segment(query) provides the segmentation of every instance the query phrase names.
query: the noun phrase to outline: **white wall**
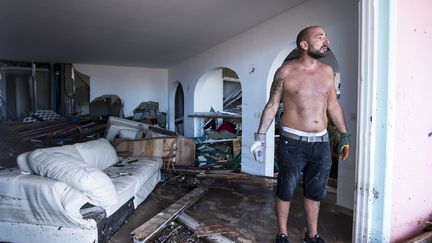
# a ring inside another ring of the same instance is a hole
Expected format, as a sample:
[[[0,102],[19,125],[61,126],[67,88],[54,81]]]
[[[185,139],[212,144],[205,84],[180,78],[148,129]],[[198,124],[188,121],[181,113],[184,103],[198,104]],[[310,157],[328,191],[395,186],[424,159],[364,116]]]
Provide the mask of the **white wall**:
[[[266,162],[264,166],[254,162],[249,152],[249,148],[253,141],[253,134],[257,129],[261,112],[268,98],[272,78],[277,68],[295,46],[295,39],[299,31],[305,27],[312,25],[321,25],[326,29],[331,41],[331,48],[336,57],[340,67],[343,94],[341,100],[345,110],[348,129],[353,133],[351,157],[346,161],[342,162],[341,174],[342,178],[338,186],[338,204],[353,209],[355,166],[355,142],[357,99],[357,52],[358,12],[357,7],[358,1],[334,0],[323,1],[317,0],[312,0],[303,4],[214,47],[174,67],[170,68],[168,80],[170,89],[170,114],[173,113],[173,98],[175,91],[173,83],[180,81],[185,89],[185,135],[192,136],[194,129],[193,119],[187,116],[193,113],[194,101],[194,88],[202,74],[217,67],[228,67],[237,73],[241,81],[243,97],[242,113],[243,117],[242,122],[243,133],[242,142],[242,171],[247,173],[271,176],[273,175],[273,159],[274,143],[273,136],[267,136]],[[173,128],[173,118],[169,120],[170,128]],[[267,134],[274,134],[274,127],[272,127]]]
[[[90,76],[90,101],[102,95],[109,94],[116,94],[124,101],[124,110],[125,116],[133,116],[133,111],[141,102],[148,101],[154,101],[159,102],[159,110],[162,112],[168,112],[168,98],[167,100],[168,88],[167,81],[168,73],[167,69],[145,68],[117,66],[78,64],[74,64],[74,68],[78,71]]]
[[[223,88],[222,69],[216,69],[208,72],[203,75],[197,85],[195,89],[195,96],[194,94],[195,99],[194,106],[195,104],[194,112],[209,112],[212,107],[216,111],[223,111]]]

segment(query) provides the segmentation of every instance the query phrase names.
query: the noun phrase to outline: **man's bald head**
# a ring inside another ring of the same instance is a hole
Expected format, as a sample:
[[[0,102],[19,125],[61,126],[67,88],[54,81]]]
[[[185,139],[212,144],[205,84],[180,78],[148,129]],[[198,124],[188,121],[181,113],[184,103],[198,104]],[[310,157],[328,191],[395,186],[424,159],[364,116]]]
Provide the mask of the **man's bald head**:
[[[307,40],[310,36],[310,30],[314,28],[322,28],[319,26],[314,25],[316,26],[311,26],[307,27],[300,31],[298,35],[297,34],[296,44],[299,51],[301,50],[300,42]]]

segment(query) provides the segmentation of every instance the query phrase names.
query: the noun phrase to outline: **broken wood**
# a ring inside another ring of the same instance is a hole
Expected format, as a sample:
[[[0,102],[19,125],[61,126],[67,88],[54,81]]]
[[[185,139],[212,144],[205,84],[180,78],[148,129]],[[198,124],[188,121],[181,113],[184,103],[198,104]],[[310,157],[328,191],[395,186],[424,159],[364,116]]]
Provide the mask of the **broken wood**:
[[[175,173],[175,167],[176,163],[175,159],[177,147],[177,139],[174,139],[171,143],[170,147],[169,148],[169,152],[167,157],[163,158],[164,162],[164,170],[167,171],[172,167],[172,169]]]
[[[101,120],[81,120],[83,121],[71,122],[66,122],[56,123],[56,124],[25,131],[20,132],[16,135],[20,138],[24,140],[32,140],[39,139],[37,140],[46,139],[52,139],[59,138],[57,139],[67,138],[74,139],[83,138],[90,135],[101,134],[105,130],[106,126],[106,122]]]
[[[428,220],[430,221],[425,222],[425,226],[424,230],[427,231],[432,231],[432,221]]]
[[[208,173],[201,173],[196,175],[196,177],[201,178],[205,178],[224,179],[228,180],[230,182],[236,182],[241,183],[258,186],[266,188],[271,189],[276,185],[277,181],[277,179],[272,177],[254,176],[240,173],[220,173],[216,174]]]
[[[180,225],[178,226],[174,229],[159,242],[159,243],[163,243],[170,239],[171,237],[172,236],[181,228],[183,227]]]
[[[194,174],[199,173],[220,174],[228,174],[233,172],[235,170],[229,169],[214,169],[208,170],[192,168],[188,168],[182,167],[183,168],[178,168],[177,167],[176,172],[184,174]]]
[[[234,158],[241,154],[241,140],[233,140],[232,142],[233,152],[233,156]]]
[[[227,225],[212,225],[208,226],[204,226],[200,227],[195,230],[195,234],[200,238],[206,236],[208,236],[218,234],[226,234],[235,233],[235,232],[233,228]]]
[[[234,182],[247,184],[261,187],[271,189],[275,186],[277,182],[277,178],[275,177],[260,176],[244,174],[245,173],[236,173],[232,170],[226,169],[216,170],[218,169],[212,169],[206,170],[190,168],[176,168],[176,173],[193,175],[199,178],[203,178],[224,179],[230,182]]]
[[[166,158],[170,157],[171,154],[175,157],[175,166],[193,166],[195,159],[195,142],[193,139],[180,136],[174,137],[163,137],[149,138],[134,140],[117,140],[114,145],[116,151],[120,154],[126,154],[130,156],[148,156]],[[171,145],[175,142],[175,153],[171,153]]]
[[[432,242],[432,231],[428,231],[430,232],[424,232],[419,235],[416,236],[404,242],[409,243],[427,243]]]
[[[207,187],[197,187],[189,193],[152,218],[131,232],[130,235],[134,242],[146,242],[149,240],[161,230],[168,224],[175,219],[188,208],[195,203],[204,195],[207,190]]]
[[[190,229],[195,231],[197,229],[204,226],[205,225],[201,223],[186,213],[181,213],[183,214],[179,215],[178,220]],[[213,234],[215,235],[204,236],[203,239],[210,243],[234,243],[234,241],[227,238],[219,234]]]

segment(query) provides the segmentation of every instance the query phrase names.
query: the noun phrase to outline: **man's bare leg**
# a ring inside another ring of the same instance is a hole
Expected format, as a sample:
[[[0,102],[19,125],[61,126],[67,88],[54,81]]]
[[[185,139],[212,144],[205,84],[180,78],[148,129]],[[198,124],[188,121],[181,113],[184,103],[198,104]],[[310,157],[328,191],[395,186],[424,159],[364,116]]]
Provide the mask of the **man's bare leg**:
[[[289,211],[290,205],[290,201],[283,201],[276,197],[275,204],[278,222],[279,228],[279,234],[283,234],[287,235],[287,224]]]
[[[318,232],[317,231],[318,217],[319,213],[320,203],[319,201],[315,201],[305,198],[304,199],[304,208],[306,217],[308,232],[308,236],[309,238],[313,238]]]

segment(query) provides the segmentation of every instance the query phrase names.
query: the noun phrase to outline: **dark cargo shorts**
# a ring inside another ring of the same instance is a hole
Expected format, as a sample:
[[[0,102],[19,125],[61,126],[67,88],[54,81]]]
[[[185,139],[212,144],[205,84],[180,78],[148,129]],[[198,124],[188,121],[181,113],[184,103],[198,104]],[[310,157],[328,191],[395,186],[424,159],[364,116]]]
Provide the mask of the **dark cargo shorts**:
[[[301,172],[303,171],[303,185],[304,197],[315,201],[319,201],[323,200],[326,194],[326,188],[332,162],[329,142],[313,142],[301,141],[286,137],[281,134],[279,148],[279,169],[276,194],[279,199],[283,201],[289,201],[293,198],[295,189]]]

